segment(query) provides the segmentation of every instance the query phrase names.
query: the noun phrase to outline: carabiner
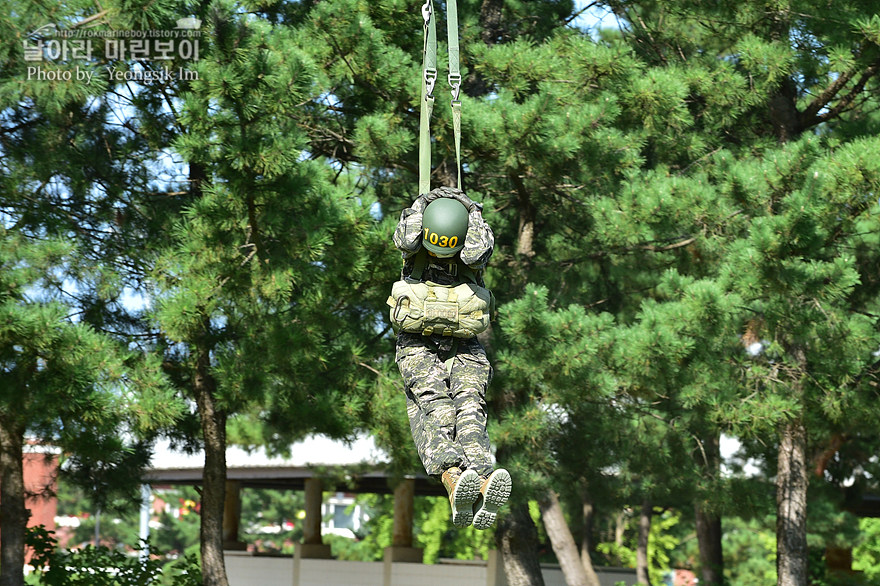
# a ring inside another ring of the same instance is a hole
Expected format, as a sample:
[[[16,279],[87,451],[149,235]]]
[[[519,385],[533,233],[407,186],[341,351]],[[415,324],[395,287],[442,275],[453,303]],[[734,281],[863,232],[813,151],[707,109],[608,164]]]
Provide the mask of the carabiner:
[[[433,97],[433,91],[436,83],[437,75],[437,70],[432,68],[426,68],[424,71],[424,77],[426,84],[426,97]]]
[[[457,102],[459,99],[460,89],[462,78],[460,74],[448,74],[448,82],[452,89],[451,93],[453,102]]]

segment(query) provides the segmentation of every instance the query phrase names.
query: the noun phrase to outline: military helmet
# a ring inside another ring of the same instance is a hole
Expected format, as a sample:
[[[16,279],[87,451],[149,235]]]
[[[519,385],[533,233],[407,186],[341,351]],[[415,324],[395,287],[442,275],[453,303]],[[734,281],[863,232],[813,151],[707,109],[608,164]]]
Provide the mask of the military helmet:
[[[466,207],[456,199],[446,198],[439,198],[429,203],[423,212],[423,236],[422,243],[425,249],[439,257],[451,257],[464,247],[468,226],[468,212]]]

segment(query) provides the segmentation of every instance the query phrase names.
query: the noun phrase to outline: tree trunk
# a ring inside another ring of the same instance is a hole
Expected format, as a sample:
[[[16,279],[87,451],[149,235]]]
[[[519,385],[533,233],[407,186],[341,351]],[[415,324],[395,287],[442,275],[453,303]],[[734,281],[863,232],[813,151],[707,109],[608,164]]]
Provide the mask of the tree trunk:
[[[24,582],[23,570],[25,561],[25,535],[30,512],[25,506],[25,491],[23,475],[23,454],[24,430],[8,417],[2,416],[0,420],[0,516],[2,520],[0,540],[0,586],[23,586]]]
[[[538,541],[537,530],[529,514],[528,506],[524,503],[512,503],[508,514],[502,516],[499,521],[496,532],[496,546],[501,553],[508,586],[545,586],[537,554],[538,548]]]
[[[619,511],[615,517],[614,538],[615,547],[619,548],[623,546],[623,539],[626,527],[626,511]]]
[[[639,519],[636,558],[637,565],[636,572],[637,582],[644,585],[651,586],[649,571],[648,545],[653,512],[653,506],[650,500],[645,499],[642,504]]]
[[[226,475],[226,412],[216,407],[216,382],[210,370],[210,354],[207,344],[200,342],[197,346],[197,359],[194,389],[200,417],[205,449],[205,459],[201,500],[200,546],[201,550],[203,582],[204,586],[229,586],[224,564],[222,523],[224,510]]]
[[[539,501],[542,518],[546,531],[568,586],[598,586],[598,583],[589,581],[570,530],[567,524],[556,492],[551,489]]]
[[[807,586],[807,562],[808,558],[806,520],[808,478],[806,455],[806,431],[802,421],[798,419],[786,423],[781,432],[777,470],[776,490],[777,494],[777,586]]]
[[[723,582],[722,522],[719,515],[705,510],[702,503],[695,504],[696,530],[699,547],[700,565],[700,584],[708,586],[721,586]]]
[[[537,254],[534,247],[536,236],[536,220],[537,212],[532,202],[531,195],[520,175],[522,170],[518,169],[510,173],[510,178],[517,192],[517,209],[519,213],[519,220],[516,252],[523,264],[525,269],[529,267],[531,259]]]
[[[479,22],[481,30],[480,37],[483,43],[490,46],[503,42],[504,33],[502,15],[504,0],[482,0],[480,8]],[[476,68],[469,68],[468,74],[462,84],[462,92],[471,97],[480,97],[489,93],[491,89],[484,76],[479,73]]]
[[[722,521],[720,516],[707,507],[707,502],[698,499],[695,505],[696,533],[699,547],[700,565],[700,584],[708,586],[721,586],[723,581]],[[720,435],[716,433],[706,439],[703,443],[703,449],[700,460],[704,476],[711,482],[718,478],[721,463],[720,446]]]
[[[593,531],[594,505],[588,491],[584,490],[582,497],[582,535],[580,555],[582,565],[586,573],[588,582],[593,586],[599,586],[599,579],[593,567],[591,559],[591,553],[593,549],[593,542],[592,544]]]
[[[501,42],[503,35],[503,27],[502,16],[504,0],[483,0],[481,4],[479,21],[481,28],[481,40],[487,45],[493,45]]]

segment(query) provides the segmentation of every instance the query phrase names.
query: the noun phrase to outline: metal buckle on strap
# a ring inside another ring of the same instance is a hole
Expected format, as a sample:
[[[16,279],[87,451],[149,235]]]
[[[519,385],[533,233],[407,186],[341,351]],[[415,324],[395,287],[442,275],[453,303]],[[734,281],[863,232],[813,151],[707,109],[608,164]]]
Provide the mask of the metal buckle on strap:
[[[428,267],[437,270],[443,271],[454,277],[458,277],[458,263],[454,261],[445,262],[441,260],[434,262],[429,262]]]
[[[461,84],[462,78],[460,74],[448,74],[448,82],[452,89],[452,101],[455,102],[459,101],[460,88]]]
[[[394,308],[393,313],[393,320],[400,321],[399,313],[405,301],[408,307],[409,301],[409,296],[401,296],[397,301]]]
[[[433,97],[433,92],[435,85],[437,77],[437,70],[433,68],[426,68],[424,71],[424,78],[426,85],[426,97]]]

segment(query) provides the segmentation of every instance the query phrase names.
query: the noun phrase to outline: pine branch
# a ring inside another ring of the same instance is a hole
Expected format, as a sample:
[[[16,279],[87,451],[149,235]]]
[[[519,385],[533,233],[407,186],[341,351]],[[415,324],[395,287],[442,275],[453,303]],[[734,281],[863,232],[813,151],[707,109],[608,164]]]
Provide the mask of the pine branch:
[[[820,101],[827,92],[834,90],[834,94],[832,94],[824,104],[819,104],[817,109],[810,118],[806,118],[807,111],[802,115],[801,122],[803,128],[826,122],[837,117],[842,113],[850,109],[855,101],[862,93],[868,81],[880,71],[880,60],[877,60],[865,70],[853,88],[833,107],[829,109],[823,114],[818,114],[819,110],[833,98],[842,85],[835,89],[836,82],[816,99]],[[847,82],[855,73],[852,72],[846,80]],[[807,109],[812,112],[810,108]]]
[[[313,146],[322,146],[322,143],[328,143],[333,145],[332,149],[321,148],[316,149],[321,155],[329,157],[335,160],[350,162],[358,162],[358,158],[353,154],[355,144],[352,140],[325,127],[315,128],[303,122],[299,122],[298,126],[306,130],[310,137],[310,144]],[[342,145],[341,152],[339,146]]]
[[[70,28],[74,29],[82,27],[96,20],[105,16],[109,11],[105,9],[97,13],[78,22],[71,25]]]
[[[644,245],[640,247],[643,250],[647,250],[651,252],[661,252],[675,249],[683,247],[691,244],[696,241],[696,237],[691,237],[669,245],[664,246]]]
[[[805,128],[812,125],[817,115],[838,93],[852,79],[857,70],[853,69],[842,74],[812,101],[804,110],[801,115],[802,120],[801,125]]]
[[[688,246],[696,241],[696,237],[688,235],[677,236],[678,240],[662,246],[649,242],[643,243],[628,247],[622,247],[617,249],[596,251],[584,256],[561,260],[553,263],[540,263],[542,267],[554,264],[565,266],[572,266],[588,259],[592,260],[617,255],[631,254],[642,250],[650,252],[664,252]],[[667,239],[653,242],[667,242],[675,239]]]
[[[345,64],[351,73],[353,79],[361,82],[376,95],[381,97],[388,102],[395,102],[394,98],[386,91],[382,88],[376,86],[363,78],[363,76],[359,75],[337,42],[335,35],[327,34],[325,36],[334,49],[337,55]]]
[[[578,11],[563,21],[566,26],[586,12],[600,4],[597,0],[586,5]]]

